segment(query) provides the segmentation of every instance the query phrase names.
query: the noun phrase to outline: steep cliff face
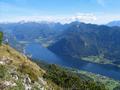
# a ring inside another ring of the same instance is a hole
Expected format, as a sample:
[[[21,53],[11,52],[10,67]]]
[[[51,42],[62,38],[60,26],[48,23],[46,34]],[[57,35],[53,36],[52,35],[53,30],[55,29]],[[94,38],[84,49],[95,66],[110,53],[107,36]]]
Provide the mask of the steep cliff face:
[[[0,48],[0,90],[46,90],[51,89],[53,90],[59,87],[57,86],[53,83],[44,79],[43,76],[46,72],[38,66],[33,62],[28,59],[27,57],[16,51],[12,48],[7,45],[1,45]]]

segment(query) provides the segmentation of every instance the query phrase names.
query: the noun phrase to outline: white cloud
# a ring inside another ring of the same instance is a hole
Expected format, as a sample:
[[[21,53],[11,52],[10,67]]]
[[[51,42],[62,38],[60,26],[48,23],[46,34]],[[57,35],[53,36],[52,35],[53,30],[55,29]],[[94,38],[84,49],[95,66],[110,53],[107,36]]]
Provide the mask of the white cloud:
[[[40,15],[32,16],[18,16],[14,17],[8,16],[4,18],[5,17],[1,18],[3,17],[0,18],[0,22],[15,22],[24,21],[22,20],[27,21],[34,21],[39,22],[41,21],[54,22],[69,23],[73,21],[77,21],[75,20],[82,22],[88,23],[99,24],[103,24],[107,23],[111,21],[118,20],[120,20],[120,15],[118,14],[111,14],[101,13],[97,14],[87,13],[77,13],[76,15],[66,16],[38,16]]]
[[[75,20],[82,22],[90,23],[91,21],[95,21],[96,20],[96,16],[90,13],[77,13],[76,15],[68,16],[38,16],[40,15],[34,16],[17,16],[12,18],[9,16],[5,18],[1,18],[0,22],[3,21],[14,22],[15,20],[15,22],[24,20],[27,21],[43,21],[54,22],[69,23],[73,21],[77,21]]]
[[[120,15],[118,14],[100,14],[102,15],[98,15],[97,18],[96,22],[95,23],[101,24],[105,24],[112,21],[120,20]]]
[[[78,13],[77,15],[72,18],[74,18],[79,21],[87,22],[96,21],[97,18],[94,14],[90,13]]]

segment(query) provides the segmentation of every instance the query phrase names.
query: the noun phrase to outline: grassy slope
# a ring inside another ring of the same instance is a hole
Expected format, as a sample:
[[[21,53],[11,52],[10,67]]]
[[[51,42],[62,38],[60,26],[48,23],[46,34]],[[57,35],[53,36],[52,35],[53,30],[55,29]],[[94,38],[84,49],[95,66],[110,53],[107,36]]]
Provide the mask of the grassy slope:
[[[10,58],[9,59],[9,63],[4,65],[0,65],[0,72],[3,72],[1,73],[0,74],[1,78],[0,79],[0,84],[4,82],[2,81],[11,81],[11,80],[17,84],[17,87],[15,87],[7,89],[8,90],[23,90],[24,88],[23,83],[22,85],[24,75],[28,74],[31,80],[34,81],[38,82],[38,77],[43,77],[43,74],[47,73],[37,65],[29,60],[30,59],[26,59],[28,58],[26,57],[12,48],[7,45],[3,45],[1,46],[0,47],[0,61],[1,59],[1,58],[6,57]],[[20,79],[16,81],[12,79],[10,74],[9,72],[13,70],[15,70],[17,73],[19,78]],[[55,89],[55,88],[59,88],[58,86],[51,82],[46,80],[47,84],[46,88],[50,88],[51,87]],[[33,84],[32,87],[37,88],[33,90],[38,90],[36,84]],[[1,75],[2,74],[4,75]]]

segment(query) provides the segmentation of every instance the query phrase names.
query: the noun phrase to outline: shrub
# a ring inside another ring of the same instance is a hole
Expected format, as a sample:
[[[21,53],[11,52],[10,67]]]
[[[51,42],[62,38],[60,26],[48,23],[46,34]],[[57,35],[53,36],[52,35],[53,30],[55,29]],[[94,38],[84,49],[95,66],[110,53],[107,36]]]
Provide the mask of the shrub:
[[[28,65],[25,63],[23,63],[23,65],[22,63],[18,69],[18,71],[22,72],[20,73],[28,74],[31,80],[33,81],[37,81],[38,80],[38,76],[39,76],[38,72],[35,71],[37,70],[33,70],[33,67],[29,65]]]
[[[6,70],[5,66],[1,65],[0,66],[0,78],[3,79],[4,78],[6,74]]]
[[[4,33],[0,32],[0,46],[2,44],[3,34]]]
[[[113,89],[114,90],[120,90],[120,86],[118,86]]]
[[[80,78],[80,76],[74,73],[64,70],[64,69],[57,66],[53,64],[54,65],[50,65],[48,70],[47,71],[47,72],[44,76],[44,78],[48,79],[52,81],[58,85],[59,86],[63,88],[65,88],[69,90],[69,89],[72,90],[106,90],[105,86],[103,84],[94,82],[94,81],[87,80]]]

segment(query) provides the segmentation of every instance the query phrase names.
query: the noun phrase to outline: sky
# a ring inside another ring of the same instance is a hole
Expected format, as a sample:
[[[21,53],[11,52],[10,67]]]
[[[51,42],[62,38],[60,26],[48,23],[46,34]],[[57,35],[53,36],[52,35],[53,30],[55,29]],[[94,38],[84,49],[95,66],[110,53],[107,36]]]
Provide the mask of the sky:
[[[118,20],[120,20],[120,0],[0,0],[0,22],[11,22],[26,21],[47,21],[54,22],[69,23],[69,22],[77,20],[82,22],[99,24],[103,24],[107,23],[111,21]]]

